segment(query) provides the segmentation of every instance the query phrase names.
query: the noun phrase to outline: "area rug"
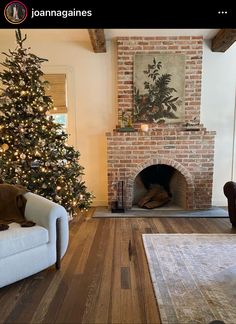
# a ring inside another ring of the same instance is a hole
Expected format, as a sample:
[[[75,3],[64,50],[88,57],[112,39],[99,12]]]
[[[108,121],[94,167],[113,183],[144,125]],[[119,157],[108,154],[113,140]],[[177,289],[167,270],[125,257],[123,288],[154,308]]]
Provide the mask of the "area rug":
[[[148,263],[155,294],[160,312],[162,324],[209,323],[214,320],[220,320],[228,324],[236,323],[236,234],[143,234],[143,241]]]
[[[162,218],[169,217],[177,218],[175,217],[193,218],[191,217],[202,218],[208,217],[217,218],[228,218],[228,212],[226,208],[220,207],[213,207],[209,209],[199,210],[187,210],[166,208],[161,208],[149,210],[145,209],[137,208],[133,208],[124,212],[126,213],[113,213],[106,207],[96,207],[93,217],[97,218],[104,217],[147,217],[145,218],[152,217],[158,217]]]

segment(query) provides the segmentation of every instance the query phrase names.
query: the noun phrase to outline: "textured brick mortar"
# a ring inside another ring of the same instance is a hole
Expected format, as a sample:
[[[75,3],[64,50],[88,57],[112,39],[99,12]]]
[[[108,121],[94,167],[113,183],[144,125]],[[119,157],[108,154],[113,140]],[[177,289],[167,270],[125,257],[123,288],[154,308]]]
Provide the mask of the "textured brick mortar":
[[[135,54],[158,53],[185,54],[185,120],[188,121],[194,118],[200,119],[201,84],[202,70],[202,63],[203,41],[202,37],[186,36],[180,36],[178,37],[119,37],[117,40],[117,70],[118,92],[118,116],[121,116],[121,110],[123,110],[131,112],[133,108],[133,63]]]
[[[134,181],[139,172],[149,166],[157,164],[165,164],[173,167],[182,174],[186,183],[184,193],[186,201],[185,205],[187,209],[202,208],[211,208],[214,159],[214,142],[215,132],[207,131],[201,124],[199,131],[183,131],[181,125],[179,123],[162,125],[158,124],[149,125],[150,130],[147,134],[139,131],[132,133],[120,133],[115,131],[107,134],[108,170],[108,202],[110,207],[112,201],[116,199],[115,185],[119,179],[125,182],[125,200],[126,208],[132,207]],[[188,122],[195,118],[200,121],[201,86],[203,41],[202,37],[174,36],[176,37],[118,37],[117,42],[117,79],[118,101],[118,121],[122,110],[132,112],[133,108],[133,64],[135,54],[146,53],[179,53],[185,55],[185,96],[184,101],[185,113],[184,122]],[[135,128],[140,129],[140,125],[136,124]]]
[[[116,201],[116,193],[114,186],[118,180],[123,180],[125,185],[125,199],[126,208],[132,208],[133,190],[133,186],[135,178],[139,172],[149,166],[159,164],[165,164],[173,167],[177,170],[184,176],[187,185],[186,200],[186,205],[187,209],[202,208],[209,208],[211,205],[214,159],[214,140],[215,132],[208,131],[203,127],[198,131],[182,131],[178,129],[170,129],[166,128],[160,129],[146,133],[139,132],[131,133],[119,133],[115,131],[112,133],[107,133],[108,161],[108,193],[109,207],[114,199]]]

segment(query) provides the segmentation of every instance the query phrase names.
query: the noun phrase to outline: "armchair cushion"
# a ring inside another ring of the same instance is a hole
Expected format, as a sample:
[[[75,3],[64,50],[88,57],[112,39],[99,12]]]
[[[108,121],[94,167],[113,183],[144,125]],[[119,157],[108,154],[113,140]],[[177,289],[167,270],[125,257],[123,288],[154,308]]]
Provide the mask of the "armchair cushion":
[[[31,192],[27,192],[24,196],[26,200],[25,214],[24,215],[26,220],[36,223],[36,227],[24,228],[17,224],[10,224],[10,230],[0,232],[0,249],[1,253],[0,260],[0,287],[2,287],[27,277],[55,264],[58,270],[60,267],[60,261],[67,249],[69,236],[68,223],[68,216],[66,211],[62,206]]]
[[[49,238],[48,234],[48,230],[41,226],[37,226],[37,225],[32,228],[22,228],[19,224],[15,223],[10,223],[8,231],[1,232],[0,239],[0,244],[1,248],[0,251],[0,258],[4,258],[14,254],[22,252],[26,250],[32,249],[48,242]]]

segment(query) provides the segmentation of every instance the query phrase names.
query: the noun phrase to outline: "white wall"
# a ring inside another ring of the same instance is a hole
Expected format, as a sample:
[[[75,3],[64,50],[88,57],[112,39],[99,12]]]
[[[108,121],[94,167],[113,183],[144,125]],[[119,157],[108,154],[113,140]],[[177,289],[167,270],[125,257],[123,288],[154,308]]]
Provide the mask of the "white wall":
[[[31,48],[31,52],[44,58],[48,58],[50,62],[42,64],[45,72],[66,72],[69,80],[69,131],[72,135],[70,140],[81,153],[80,163],[85,167],[85,174],[84,179],[89,190],[95,194],[94,205],[105,205],[107,201],[106,138],[104,133],[112,130],[116,123],[116,47],[107,42],[107,53],[95,54],[88,43],[79,43],[74,40],[67,41],[61,41],[59,36],[52,40],[44,31],[39,39],[36,34],[40,35],[40,30],[25,30],[28,37],[27,43]],[[223,193],[223,185],[230,180],[236,180],[236,167],[234,162],[236,158],[233,151],[234,139],[234,122],[236,75],[236,45],[232,46],[226,53],[215,53],[211,51],[209,42],[204,42],[202,90],[201,122],[210,130],[216,130],[215,161],[213,191],[213,205],[226,205],[226,199]],[[5,31],[0,30],[0,52],[15,48],[15,37],[13,28]],[[0,62],[4,61],[4,56],[0,55]]]
[[[204,43],[203,67],[201,121],[210,130],[215,130],[217,134],[215,140],[215,162],[214,169],[213,192],[213,197],[212,201],[213,205],[217,205],[222,206],[227,204],[226,198],[223,193],[223,187],[226,182],[232,180],[236,181],[234,147],[235,143],[234,142],[235,135],[234,131],[235,125],[235,101],[236,79],[236,44],[232,45],[225,53],[220,53],[212,52],[210,48],[210,41]]]

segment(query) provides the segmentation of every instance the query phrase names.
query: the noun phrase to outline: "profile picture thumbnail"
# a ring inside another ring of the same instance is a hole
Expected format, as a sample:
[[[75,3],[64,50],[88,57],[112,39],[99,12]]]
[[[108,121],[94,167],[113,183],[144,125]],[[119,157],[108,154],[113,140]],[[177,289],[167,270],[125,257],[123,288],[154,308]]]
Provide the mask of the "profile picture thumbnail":
[[[26,18],[28,13],[27,11],[27,7],[22,2],[18,1],[12,1],[5,6],[4,13],[5,17],[7,21],[13,24],[19,24],[23,22]]]

